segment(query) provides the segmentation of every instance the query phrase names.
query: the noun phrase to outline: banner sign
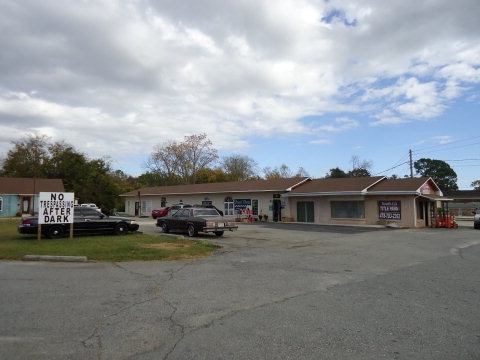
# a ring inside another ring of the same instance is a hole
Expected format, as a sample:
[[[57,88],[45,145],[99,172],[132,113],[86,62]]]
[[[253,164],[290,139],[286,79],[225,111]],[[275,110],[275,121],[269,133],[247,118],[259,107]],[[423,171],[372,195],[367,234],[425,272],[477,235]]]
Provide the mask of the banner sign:
[[[64,223],[73,223],[74,213],[74,193],[45,192],[39,192],[38,220],[39,224]]]
[[[401,220],[401,202],[399,201],[378,201],[378,207],[379,219],[392,220]]]
[[[251,199],[234,199],[234,205],[235,213],[238,214],[242,213],[243,210],[249,208],[251,209]]]

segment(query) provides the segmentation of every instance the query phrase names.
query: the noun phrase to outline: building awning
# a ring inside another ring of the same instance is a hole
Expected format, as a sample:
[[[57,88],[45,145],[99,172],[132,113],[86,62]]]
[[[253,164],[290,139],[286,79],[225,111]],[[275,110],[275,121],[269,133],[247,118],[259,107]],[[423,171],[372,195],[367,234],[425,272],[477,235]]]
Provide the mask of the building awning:
[[[425,198],[429,200],[436,201],[453,201],[455,200],[451,198],[439,197],[434,196],[430,195],[422,194],[418,196],[421,197]]]

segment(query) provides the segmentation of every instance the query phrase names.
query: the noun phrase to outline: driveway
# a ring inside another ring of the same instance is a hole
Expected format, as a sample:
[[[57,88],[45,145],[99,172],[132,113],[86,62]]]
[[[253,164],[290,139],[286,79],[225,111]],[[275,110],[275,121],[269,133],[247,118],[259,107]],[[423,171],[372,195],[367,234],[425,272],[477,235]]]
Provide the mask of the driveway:
[[[479,303],[480,265],[480,231],[467,227],[456,229],[390,229],[318,226],[291,224],[240,224],[239,230],[219,238],[206,236],[201,239],[223,245],[216,255],[194,261],[104,263],[61,263],[0,261],[1,287],[0,358],[11,359],[380,359],[480,359],[480,318]],[[161,234],[152,219],[142,219],[141,230]]]

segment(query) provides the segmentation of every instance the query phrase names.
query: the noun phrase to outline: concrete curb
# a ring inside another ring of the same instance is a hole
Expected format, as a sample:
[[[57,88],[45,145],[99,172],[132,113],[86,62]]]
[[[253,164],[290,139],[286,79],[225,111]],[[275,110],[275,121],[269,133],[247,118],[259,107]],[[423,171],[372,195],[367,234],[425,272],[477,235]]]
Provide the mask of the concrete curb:
[[[41,261],[62,262],[87,262],[87,257],[85,256],[62,256],[40,255],[26,255],[21,259],[24,261]]]

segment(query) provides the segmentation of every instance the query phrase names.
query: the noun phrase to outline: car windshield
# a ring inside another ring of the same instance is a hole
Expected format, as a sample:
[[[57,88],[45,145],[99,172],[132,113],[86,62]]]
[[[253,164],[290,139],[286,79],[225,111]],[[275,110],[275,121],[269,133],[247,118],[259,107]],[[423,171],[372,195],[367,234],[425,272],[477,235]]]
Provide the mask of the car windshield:
[[[194,212],[194,216],[197,217],[202,216],[200,217],[207,216],[219,216],[219,213],[214,209],[195,209]]]

